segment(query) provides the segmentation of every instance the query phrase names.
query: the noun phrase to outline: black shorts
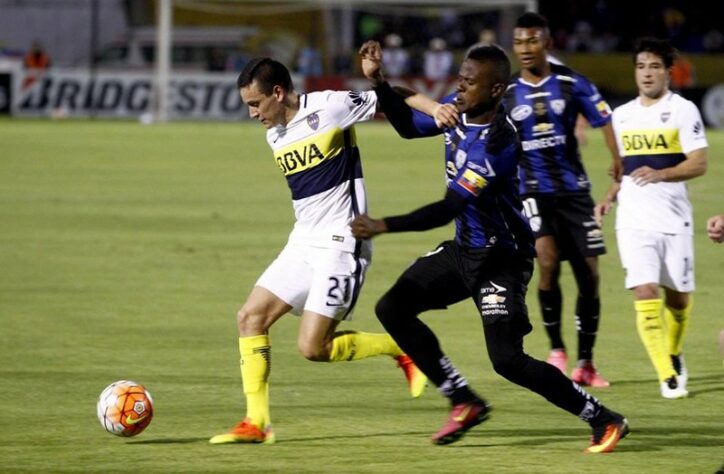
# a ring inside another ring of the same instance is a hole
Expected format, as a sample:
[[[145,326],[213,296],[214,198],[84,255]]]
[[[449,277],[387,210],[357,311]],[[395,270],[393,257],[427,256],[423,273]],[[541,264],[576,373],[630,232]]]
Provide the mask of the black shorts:
[[[472,298],[485,326],[501,321],[514,323],[517,333],[521,336],[530,332],[532,327],[529,321],[525,298],[528,283],[531,277],[533,269],[533,259],[504,249],[469,249],[461,247],[454,241],[447,241],[440,244],[438,248],[419,258],[400,276],[399,280],[415,287],[417,291],[415,307],[420,312],[432,309],[442,309],[468,298]]]
[[[524,213],[529,220],[530,225],[536,239],[545,236],[554,236],[562,261],[575,254],[585,257],[602,255],[606,253],[602,230],[593,217],[595,205],[590,195],[586,194],[563,196],[527,195],[522,197]]]

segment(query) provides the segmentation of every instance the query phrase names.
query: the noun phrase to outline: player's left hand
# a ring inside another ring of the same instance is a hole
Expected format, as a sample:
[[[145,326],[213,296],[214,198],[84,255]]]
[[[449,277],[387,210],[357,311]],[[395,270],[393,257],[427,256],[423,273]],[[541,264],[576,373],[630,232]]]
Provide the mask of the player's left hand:
[[[439,128],[453,127],[457,125],[459,118],[459,114],[457,108],[454,104],[439,104],[436,108],[433,116],[436,126]]]
[[[647,166],[642,167],[638,168],[631,173],[631,177],[637,185],[642,186],[648,184],[657,183],[663,181],[663,175],[662,170],[653,169]]]
[[[379,42],[370,40],[365,42],[360,48],[359,53],[362,59],[361,62],[361,69],[364,76],[374,82],[379,84],[384,81],[381,69],[382,54],[382,49]]]
[[[383,219],[374,219],[365,214],[361,214],[354,219],[350,224],[351,230],[355,238],[367,240],[387,231],[387,227]]]

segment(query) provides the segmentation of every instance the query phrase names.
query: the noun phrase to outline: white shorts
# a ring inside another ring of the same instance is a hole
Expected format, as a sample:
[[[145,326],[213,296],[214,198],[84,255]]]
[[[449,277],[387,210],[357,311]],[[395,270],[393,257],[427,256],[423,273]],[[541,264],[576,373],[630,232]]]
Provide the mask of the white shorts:
[[[348,320],[358,298],[363,283],[365,274],[370,262],[370,252],[365,252],[357,258],[354,253],[333,249],[288,244],[259,278],[256,285],[267,289],[292,307],[291,313],[298,316],[307,310],[337,320]],[[370,248],[363,244],[363,248]]]
[[[619,252],[622,264],[626,274],[625,279],[625,287],[629,289],[648,283],[654,283],[680,292],[689,293],[695,290],[693,236],[684,234],[670,234],[634,229],[618,229],[616,232]]]

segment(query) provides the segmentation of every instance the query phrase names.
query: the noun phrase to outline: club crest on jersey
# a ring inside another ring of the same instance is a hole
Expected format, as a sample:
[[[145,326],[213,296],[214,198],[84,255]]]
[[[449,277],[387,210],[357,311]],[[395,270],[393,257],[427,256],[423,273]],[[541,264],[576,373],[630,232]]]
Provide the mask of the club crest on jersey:
[[[464,166],[467,159],[467,154],[465,151],[461,150],[457,150],[456,154],[455,155],[455,166],[458,170],[462,168]]]
[[[312,129],[316,131],[319,125],[320,121],[319,117],[317,113],[313,113],[309,115],[308,115],[306,119],[308,124]]]
[[[671,113],[667,111],[668,112],[662,112],[660,116],[660,118],[663,123],[667,122],[671,115]]]
[[[525,119],[530,116],[532,112],[532,108],[527,104],[523,104],[515,107],[511,112],[511,118],[515,121],[521,121]]]
[[[565,109],[565,100],[563,99],[555,99],[550,101],[550,105],[555,114],[559,115],[563,114],[563,113]]]

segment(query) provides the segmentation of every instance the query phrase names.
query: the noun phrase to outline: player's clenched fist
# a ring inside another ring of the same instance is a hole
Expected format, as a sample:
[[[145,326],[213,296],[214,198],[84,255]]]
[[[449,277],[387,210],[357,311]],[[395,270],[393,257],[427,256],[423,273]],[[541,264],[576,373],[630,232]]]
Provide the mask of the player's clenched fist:
[[[364,76],[376,83],[380,83],[384,81],[381,69],[382,53],[382,49],[379,42],[370,40],[364,43],[360,48],[359,53],[362,59],[361,64],[361,69]]]
[[[374,219],[365,214],[361,214],[354,219],[350,224],[351,230],[355,238],[364,240],[372,238],[377,235],[387,231],[387,227],[383,219]]]
[[[710,239],[715,242],[720,243],[724,242],[724,214],[723,214],[710,217],[707,222],[707,232]]]

